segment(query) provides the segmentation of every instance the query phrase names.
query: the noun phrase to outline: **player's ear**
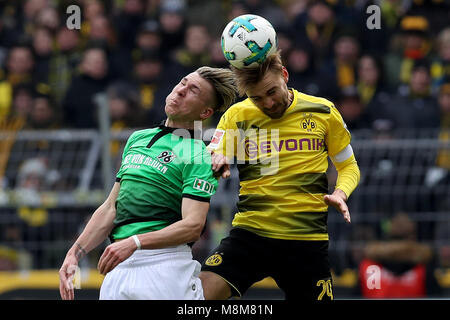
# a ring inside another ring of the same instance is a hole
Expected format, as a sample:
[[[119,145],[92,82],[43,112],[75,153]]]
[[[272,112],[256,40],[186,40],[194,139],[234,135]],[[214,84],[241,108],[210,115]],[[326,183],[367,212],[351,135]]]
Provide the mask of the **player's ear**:
[[[289,74],[286,68],[283,65],[282,70],[283,76],[285,83],[287,83],[289,79]]]
[[[201,112],[200,116],[201,120],[205,120],[212,116],[214,112],[214,109],[211,107],[207,107]]]

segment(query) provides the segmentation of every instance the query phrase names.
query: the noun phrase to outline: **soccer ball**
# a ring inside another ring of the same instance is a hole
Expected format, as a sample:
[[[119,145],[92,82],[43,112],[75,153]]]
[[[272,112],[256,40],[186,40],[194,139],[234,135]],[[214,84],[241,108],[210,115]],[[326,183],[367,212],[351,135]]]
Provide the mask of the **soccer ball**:
[[[221,43],[223,54],[230,64],[239,69],[246,67],[254,67],[263,62],[267,56],[277,52],[277,44],[276,33],[272,25],[264,18],[256,15],[246,14],[237,17],[230,21],[224,29],[221,38]]]

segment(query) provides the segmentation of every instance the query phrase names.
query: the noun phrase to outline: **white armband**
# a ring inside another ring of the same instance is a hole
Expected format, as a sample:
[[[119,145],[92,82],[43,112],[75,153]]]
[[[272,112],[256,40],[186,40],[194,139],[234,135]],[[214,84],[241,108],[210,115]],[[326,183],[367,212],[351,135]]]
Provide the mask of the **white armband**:
[[[334,156],[332,158],[333,162],[340,163],[345,161],[350,158],[353,154],[353,150],[350,144],[349,144],[340,152]]]

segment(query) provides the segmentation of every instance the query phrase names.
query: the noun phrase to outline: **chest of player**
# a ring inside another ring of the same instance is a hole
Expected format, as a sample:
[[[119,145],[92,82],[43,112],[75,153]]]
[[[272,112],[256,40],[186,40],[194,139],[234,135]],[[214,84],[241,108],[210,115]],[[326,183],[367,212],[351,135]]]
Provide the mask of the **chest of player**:
[[[130,175],[136,177],[140,177],[144,179],[158,179],[163,177],[168,180],[180,180],[185,166],[194,160],[192,156],[195,152],[199,152],[202,150],[200,145],[196,143],[191,139],[183,139],[173,138],[169,135],[161,138],[156,142],[150,146],[147,140],[143,139],[131,145],[124,155],[121,165],[121,170],[124,175]]]
[[[326,128],[326,124],[320,117],[314,117],[312,113],[306,114],[293,116],[282,120],[272,120],[269,122],[252,123],[241,137],[241,149],[249,159],[254,159],[263,156],[277,154],[284,157],[293,157],[305,155],[312,155],[322,153],[326,148],[325,142]]]

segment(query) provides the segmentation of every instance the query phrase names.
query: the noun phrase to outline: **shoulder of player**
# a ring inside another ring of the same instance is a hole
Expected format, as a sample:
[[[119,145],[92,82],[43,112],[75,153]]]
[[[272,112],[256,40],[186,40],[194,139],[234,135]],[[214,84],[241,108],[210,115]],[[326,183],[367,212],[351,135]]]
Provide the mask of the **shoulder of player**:
[[[148,135],[152,134],[156,131],[158,131],[158,128],[145,128],[147,129],[142,129],[134,131],[130,136],[128,140],[133,139],[133,140],[148,136]]]
[[[247,98],[242,101],[236,103],[229,107],[225,113],[224,112],[224,116],[228,118],[229,120],[238,118],[243,115],[248,113],[249,112],[255,112],[257,113],[259,109],[253,104],[249,98]]]
[[[193,139],[194,147],[186,150],[190,150],[190,152],[186,153],[185,156],[185,164],[205,164],[210,165],[211,163],[211,156],[204,141],[196,139]]]
[[[297,91],[297,106],[299,111],[308,112],[315,112],[319,113],[330,114],[335,107],[334,103],[329,100],[325,98],[310,95]]]

